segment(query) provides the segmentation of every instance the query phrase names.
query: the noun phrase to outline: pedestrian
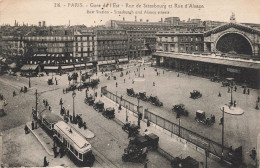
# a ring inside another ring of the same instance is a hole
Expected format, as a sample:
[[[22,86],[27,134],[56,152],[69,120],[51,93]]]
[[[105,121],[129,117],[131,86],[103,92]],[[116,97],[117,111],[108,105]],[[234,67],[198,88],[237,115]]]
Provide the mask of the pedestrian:
[[[256,154],[256,149],[254,147],[251,151],[251,154],[250,155],[253,160],[257,159],[256,158],[257,152]]]
[[[234,89],[235,93],[237,90],[237,86],[235,86]]]
[[[29,132],[28,126],[26,124],[24,130],[25,130],[25,134],[28,134]]]
[[[257,109],[259,109],[258,102],[259,101],[256,101],[256,105],[255,109],[259,110]]]
[[[125,84],[125,80],[124,78],[124,82]]]
[[[150,121],[148,119],[147,121],[147,127],[151,126],[150,125]]]
[[[117,88],[118,84],[116,81],[116,86]]]
[[[248,96],[250,93],[250,91],[248,87]]]
[[[58,81],[56,79],[56,85],[58,85]]]
[[[32,130],[34,130],[34,120],[33,122],[32,120],[31,125]]]
[[[246,94],[246,88],[244,86],[243,94]]]
[[[236,100],[234,100],[234,107],[236,107]]]
[[[132,78],[132,84],[134,84],[134,80]]]
[[[177,77],[179,77],[179,73],[178,72]]]
[[[13,91],[13,97],[16,96],[16,93],[17,92]]]
[[[69,116],[69,110],[67,110],[67,116]]]
[[[259,95],[257,99],[258,103],[260,102],[260,98]]]
[[[63,88],[63,94],[65,94],[65,90]]]
[[[45,155],[44,160],[44,162],[43,167],[47,167],[49,164],[49,162],[47,162],[47,159]]]
[[[155,86],[155,82],[153,82],[153,86]]]
[[[56,158],[58,154],[57,149],[58,148],[54,145],[52,149],[53,149],[54,154],[54,158]]]
[[[51,111],[51,106],[49,106],[49,111]]]
[[[228,85],[228,93],[230,93],[230,87]]]

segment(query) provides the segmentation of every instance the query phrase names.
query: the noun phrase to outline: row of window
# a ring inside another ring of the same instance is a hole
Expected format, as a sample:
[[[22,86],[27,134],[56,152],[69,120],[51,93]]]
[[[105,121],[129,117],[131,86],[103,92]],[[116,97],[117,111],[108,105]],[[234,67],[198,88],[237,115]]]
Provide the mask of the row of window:
[[[76,42],[78,43],[75,43],[76,48],[78,46],[91,46],[91,47],[95,45],[95,43],[93,42],[80,42],[82,43]]]
[[[87,52],[91,51],[94,51],[96,49],[92,48],[82,47],[78,47],[74,49],[76,49],[76,52],[84,52],[89,51]]]
[[[159,41],[163,41],[168,42],[166,41],[171,42],[177,42],[178,40],[181,41],[201,41],[201,37],[189,36],[176,36],[172,37],[158,37],[157,40]]]
[[[76,41],[89,41],[87,42],[91,41],[94,41],[95,40],[94,36],[86,36],[88,37],[82,36],[84,37],[76,37]]]

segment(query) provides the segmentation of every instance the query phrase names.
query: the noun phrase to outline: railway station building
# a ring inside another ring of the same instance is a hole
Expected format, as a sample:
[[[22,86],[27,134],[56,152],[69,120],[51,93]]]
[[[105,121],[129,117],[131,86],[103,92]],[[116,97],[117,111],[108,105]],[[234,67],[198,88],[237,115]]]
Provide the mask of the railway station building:
[[[155,58],[157,66],[164,66],[168,68],[172,68],[178,71],[209,78],[216,77],[220,79],[230,78],[234,78],[235,82],[239,84],[254,88],[260,88],[260,30],[241,24],[231,22],[202,33],[176,32],[159,32],[156,34],[157,42],[157,51],[153,54],[153,58]]]

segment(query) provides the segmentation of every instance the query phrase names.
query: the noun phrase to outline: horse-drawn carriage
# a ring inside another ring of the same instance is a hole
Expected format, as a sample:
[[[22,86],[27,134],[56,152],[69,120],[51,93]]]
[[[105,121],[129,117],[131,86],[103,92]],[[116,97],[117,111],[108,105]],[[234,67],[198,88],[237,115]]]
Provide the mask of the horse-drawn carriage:
[[[131,124],[128,122],[122,126],[122,129],[128,133],[129,135],[129,137],[134,137],[139,134],[139,126],[134,124]]]
[[[177,115],[182,116],[180,115],[187,116],[188,116],[189,112],[185,109],[185,105],[183,104],[178,104],[172,107],[174,108],[171,110],[177,113]]]
[[[105,110],[104,107],[104,103],[103,102],[99,100],[99,101],[94,104],[93,107],[96,111],[101,112],[103,112]]]
[[[67,88],[68,91],[72,91],[77,89],[77,84],[70,84]]]
[[[131,88],[127,89],[127,95],[132,97],[136,97],[136,95],[133,89],[134,88]]]
[[[85,98],[85,103],[89,105],[89,106],[93,105],[95,100],[93,96],[89,96]]]
[[[115,118],[115,109],[110,107],[109,108],[105,108],[107,109],[101,114],[104,116],[109,119]]]
[[[48,79],[47,83],[49,84],[47,85],[53,85],[54,83],[53,84],[53,79],[51,78],[52,79]]]
[[[190,98],[196,99],[202,97],[202,94],[197,90],[193,90],[193,92],[190,92]]]
[[[148,99],[147,95],[146,97],[146,92],[139,92],[138,97],[140,99],[144,101],[147,101]]]
[[[205,125],[208,125],[209,126],[214,124],[215,122],[215,116],[213,115],[209,118],[210,117],[206,118],[205,112],[201,110],[197,110],[196,114],[195,119],[197,122],[202,123]]]
[[[159,101],[158,97],[156,96],[150,96],[149,98],[149,102],[154,105],[157,106],[163,106],[163,103]]]

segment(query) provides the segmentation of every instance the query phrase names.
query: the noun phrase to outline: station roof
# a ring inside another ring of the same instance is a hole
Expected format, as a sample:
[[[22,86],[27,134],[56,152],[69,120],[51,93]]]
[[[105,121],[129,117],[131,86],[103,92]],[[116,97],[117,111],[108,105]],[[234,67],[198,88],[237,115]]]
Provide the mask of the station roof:
[[[181,53],[163,53],[157,52],[152,55],[154,56],[164,57],[173,58],[186,60],[195,61],[209,63],[216,64],[233,66],[238,67],[256,69],[260,69],[260,61],[247,60],[243,59],[232,58],[228,58],[217,56],[209,56],[197,55]]]
[[[222,25],[208,31],[204,33],[204,36],[208,36],[212,34],[215,34],[221,31],[223,31],[229,28],[233,27],[241,30],[244,31],[252,33],[260,34],[260,30],[253,28],[249,26],[237,23],[229,23]]]

